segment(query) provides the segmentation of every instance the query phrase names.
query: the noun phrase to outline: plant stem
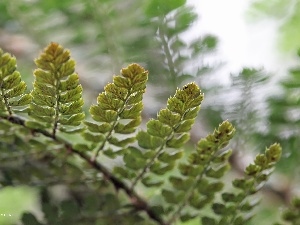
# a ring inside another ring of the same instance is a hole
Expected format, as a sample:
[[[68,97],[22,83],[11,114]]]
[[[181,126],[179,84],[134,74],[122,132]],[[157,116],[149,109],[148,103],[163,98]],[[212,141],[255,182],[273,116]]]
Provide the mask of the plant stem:
[[[175,131],[178,126],[179,126],[183,119],[186,112],[181,117],[180,121],[177,125],[172,128],[173,130],[173,131],[169,136],[165,137],[164,141],[165,140],[157,151],[157,152],[153,157],[147,164],[135,179],[132,183],[131,187],[132,191],[136,185],[137,184],[139,180],[141,180],[148,171],[149,169],[154,163],[157,158],[165,147],[168,140],[172,139],[174,136]]]
[[[141,180],[148,171],[151,166],[152,166],[155,161],[155,160],[159,155],[164,148],[166,141],[160,148],[158,151],[153,157],[147,164],[143,169],[138,175],[133,182],[132,181],[131,188],[129,189],[134,190],[135,187],[139,180]]]
[[[6,109],[11,117],[12,114],[12,111],[7,98],[6,97],[2,98],[4,99],[4,101]],[[5,92],[4,91],[1,87],[2,87],[3,83],[0,84],[1,92],[1,96],[5,96]]]
[[[177,86],[177,81],[176,83],[177,74],[175,70],[175,65],[173,61],[172,56],[168,43],[165,33],[164,23],[165,19],[164,17],[160,17],[158,32],[159,37],[162,43],[162,46],[166,57],[167,63],[167,67],[168,65],[170,76],[170,80],[172,81],[172,85],[176,90]]]
[[[80,151],[74,149],[71,143],[69,143],[65,140],[58,137],[44,130],[40,129],[33,129],[26,126],[25,120],[16,116],[3,116],[0,118],[5,119],[14,124],[21,125],[29,130],[33,133],[39,133],[51,139],[60,144],[64,144],[67,151],[79,156],[83,160],[85,161],[92,167],[96,170],[102,173],[106,179],[112,183],[116,190],[120,189],[124,191],[130,199],[132,204],[136,210],[140,211],[141,210],[145,212],[152,220],[156,222],[160,225],[170,225],[159,216],[153,211],[148,203],[134,191],[125,183],[112,174],[108,169],[99,162],[95,160],[95,161],[91,160],[90,155]]]
[[[55,116],[53,126],[52,134],[55,138],[56,135],[56,132],[58,127],[58,123],[60,114],[59,110],[60,104],[59,100],[60,96],[60,82],[58,74],[55,71],[54,76],[56,80],[55,83],[56,94],[55,92],[55,99],[56,99],[54,107],[55,107]]]

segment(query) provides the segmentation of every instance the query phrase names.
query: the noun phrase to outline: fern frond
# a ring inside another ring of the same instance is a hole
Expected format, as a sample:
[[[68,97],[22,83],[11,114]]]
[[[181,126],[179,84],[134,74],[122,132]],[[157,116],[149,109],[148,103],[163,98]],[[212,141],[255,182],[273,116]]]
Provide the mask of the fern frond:
[[[152,181],[151,175],[147,173],[150,171],[153,174],[162,175],[174,168],[176,159],[181,158],[182,154],[180,149],[189,139],[189,132],[194,122],[203,99],[203,95],[198,87],[194,82],[186,85],[181,89],[177,90],[174,96],[169,98],[167,104],[167,108],[160,110],[156,119],[151,119],[147,124],[147,131],[140,131],[137,136],[138,145],[145,150],[142,150],[135,147],[130,147],[126,152],[124,158],[125,166],[131,170],[129,171],[125,177],[134,178],[132,182],[132,190],[140,180],[145,186],[157,186],[162,184],[162,181],[158,180]],[[125,175],[124,167],[115,169],[124,175]],[[169,152],[165,151],[166,147],[173,150]]]
[[[83,129],[80,125],[85,116],[82,110],[82,107],[84,103],[82,97],[82,87],[79,83],[78,74],[75,73],[75,61],[70,58],[70,52],[58,44],[56,43],[50,43],[48,46],[35,62],[38,68],[34,72],[35,78],[33,91],[31,92],[32,102],[30,105],[30,110],[29,114],[35,121],[27,121],[26,125],[33,128],[47,128],[51,127],[53,136],[55,136],[58,129],[63,132],[73,132],[80,131]]]
[[[124,139],[118,138],[124,135],[133,134],[138,126],[141,122],[141,112],[143,108],[142,100],[145,90],[148,77],[148,72],[143,68],[137,64],[132,64],[121,70],[121,75],[115,76],[114,75],[113,82],[105,86],[105,91],[100,94],[97,99],[97,105],[92,105],[89,110],[91,115],[95,122],[84,122],[89,130],[83,134],[86,139],[96,144],[96,152],[94,158],[98,156],[99,152],[103,150],[104,154],[113,158],[119,151],[114,151],[108,146],[110,145],[124,149],[127,145],[135,140],[135,137],[130,137],[126,136]]]
[[[220,180],[220,179],[230,167],[228,159],[231,154],[231,150],[221,151],[224,147],[226,147],[233,136],[235,132],[235,128],[227,120],[219,125],[219,127],[213,133],[202,139],[198,142],[196,151],[191,153],[188,157],[188,162],[178,164],[180,175],[173,175],[169,177],[169,181],[171,184],[172,188],[162,190],[162,194],[165,200],[173,209],[172,215],[170,215],[168,224],[171,224],[179,218],[183,221],[191,219],[199,215],[199,209],[201,209],[205,206],[213,201],[215,193],[221,191],[224,184]],[[183,209],[188,209],[189,213],[183,211]]]
[[[228,192],[223,192],[222,197],[223,203],[215,203],[211,206],[215,214],[221,216],[218,224],[216,219],[210,218],[209,219],[215,221],[216,224],[232,225],[233,224],[244,224],[252,218],[251,210],[260,202],[258,201],[248,200],[249,196],[253,195],[259,191],[267,180],[273,170],[276,163],[280,160],[281,156],[281,148],[279,144],[274,144],[267,148],[264,154],[258,154],[255,159],[253,164],[251,164],[245,169],[245,173],[247,177],[240,179],[235,179],[232,183],[235,188],[239,190],[232,193]],[[202,221],[208,219],[207,217],[203,217]]]
[[[22,81],[20,73],[17,70],[16,58],[7,53],[4,53],[2,49],[0,49],[0,114],[5,116],[14,114],[12,112],[19,112],[26,111],[29,107],[25,107],[31,102],[31,96],[28,94],[24,94],[26,90],[27,86],[24,81]]]

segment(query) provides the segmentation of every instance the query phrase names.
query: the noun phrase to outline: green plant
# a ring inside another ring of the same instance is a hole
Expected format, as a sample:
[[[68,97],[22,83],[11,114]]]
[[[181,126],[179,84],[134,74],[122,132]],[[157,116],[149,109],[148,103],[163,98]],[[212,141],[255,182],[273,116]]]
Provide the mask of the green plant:
[[[285,153],[283,159],[279,164],[278,167],[281,171],[285,172],[289,177],[294,177],[296,169],[294,169],[298,167],[298,160],[299,155],[298,146],[300,145],[299,138],[300,131],[299,126],[300,121],[298,112],[299,110],[299,104],[300,70],[298,66],[296,66],[289,69],[289,72],[286,77],[282,79],[279,83],[277,94],[269,97],[267,101],[269,111],[268,113],[267,122],[269,125],[267,130],[263,132],[256,132],[255,139],[263,144],[277,140],[279,141],[285,150]],[[300,52],[298,52],[298,57],[300,56]]]
[[[293,225],[299,224],[300,220],[300,199],[296,197],[297,198],[294,198],[289,208],[284,211],[282,216],[284,221],[286,221],[292,224]],[[274,225],[279,225],[279,223],[278,223]]]
[[[275,38],[278,40],[280,49],[288,53],[300,47],[297,38],[299,35],[298,31],[295,32],[295,27],[297,27],[300,21],[299,14],[300,9],[298,0],[294,1],[289,0],[285,1],[279,1],[273,0],[269,1],[261,0],[256,0],[251,3],[251,6],[249,12],[249,17],[253,20],[261,20],[266,18],[269,19],[276,20],[279,22],[275,29],[277,29],[278,33],[278,38]],[[280,22],[283,18],[285,19],[282,23]]]
[[[249,197],[256,193],[266,181],[281,156],[281,148],[279,144],[273,144],[262,154],[257,155],[253,163],[246,168],[244,178],[233,180],[233,185],[238,191],[222,191],[225,183],[222,179],[230,167],[228,160],[232,151],[226,147],[236,131],[230,122],[224,121],[210,134],[199,140],[195,148],[188,150],[184,147],[189,139],[191,129],[200,108],[203,98],[201,91],[195,83],[190,83],[177,90],[174,96],[168,99],[166,108],[159,110],[156,119],[150,119],[146,124],[146,129],[137,129],[142,121],[141,114],[143,107],[142,100],[149,72],[137,64],[132,64],[122,70],[120,75],[114,76],[113,82],[106,85],[103,92],[98,95],[96,104],[91,106],[85,120],[83,109],[82,87],[79,82],[79,77],[75,72],[75,63],[70,57],[70,52],[56,43],[51,43],[35,61],[37,68],[34,72],[35,79],[31,93],[26,93],[26,86],[16,68],[16,59],[7,53],[0,51],[0,91],[1,109],[0,130],[1,134],[0,153],[1,170],[0,183],[2,187],[23,184],[39,187],[44,218],[40,218],[29,212],[23,213],[22,220],[23,225],[44,224],[150,224],[171,225],[177,222],[201,219],[202,224],[245,224],[250,218],[252,208],[256,205],[249,201]],[[51,187],[59,184],[66,188],[68,193],[57,199],[51,194]],[[215,196],[222,196],[222,204]]]

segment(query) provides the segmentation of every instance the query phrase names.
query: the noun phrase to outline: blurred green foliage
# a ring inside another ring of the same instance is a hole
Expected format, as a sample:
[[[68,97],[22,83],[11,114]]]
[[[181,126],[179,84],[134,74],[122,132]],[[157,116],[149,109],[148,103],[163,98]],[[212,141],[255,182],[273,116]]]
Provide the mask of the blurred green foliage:
[[[39,213],[38,210],[39,204],[38,199],[37,192],[34,188],[30,188],[27,186],[11,187],[7,186],[9,187],[2,188],[0,192],[0,224],[6,225],[15,224],[19,221],[24,211],[30,211],[35,213]]]
[[[300,122],[299,112],[300,102],[299,93],[300,83],[300,70],[298,66],[290,69],[288,75],[279,82],[280,88],[276,94],[268,98],[267,101],[269,112],[267,118],[268,128],[263,132],[258,132],[254,134],[256,142],[259,142],[263,144],[276,140],[281,143],[285,151],[283,158],[278,168],[280,168],[287,176],[294,177],[298,172],[299,159],[300,155],[299,153],[300,139],[299,140],[300,128],[299,126]],[[298,58],[300,57],[300,53],[298,53]]]
[[[277,20],[279,24],[278,28],[279,44],[280,48],[284,51],[288,51],[289,52],[294,50],[300,48],[299,40],[300,32],[297,28],[300,24],[300,0],[256,0],[253,1],[249,11],[249,17],[256,20],[267,19],[271,18]]]

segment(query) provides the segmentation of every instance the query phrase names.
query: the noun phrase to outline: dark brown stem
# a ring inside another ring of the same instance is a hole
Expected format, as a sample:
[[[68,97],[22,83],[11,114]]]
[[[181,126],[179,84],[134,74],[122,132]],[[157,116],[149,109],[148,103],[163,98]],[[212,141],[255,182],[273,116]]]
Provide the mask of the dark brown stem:
[[[153,211],[146,201],[127,185],[123,181],[119,179],[115,176],[105,167],[101,163],[96,160],[91,160],[91,157],[87,154],[83,152],[74,149],[71,144],[64,140],[59,138],[48,132],[44,130],[38,129],[34,129],[26,127],[25,120],[19,117],[13,116],[2,116],[1,118],[6,120],[14,124],[20,125],[26,128],[32,132],[30,133],[38,133],[42,134],[61,144],[64,144],[68,152],[77,155],[86,162],[92,167],[96,170],[102,173],[107,180],[110,181],[117,190],[123,190],[127,195],[130,199],[132,204],[136,210],[140,211],[141,210],[145,212],[152,220],[156,222],[160,225],[169,225],[159,216]]]
[[[92,161],[89,156],[84,153],[71,148],[71,146],[69,146],[69,147],[73,153],[79,156],[92,166],[95,169],[99,171],[103,174],[105,178],[111,182],[117,190],[121,189],[124,190],[126,194],[130,197],[131,202],[137,210],[142,210],[146,212],[150,218],[157,222],[161,225],[168,225],[155,213],[153,211],[145,200],[140,197],[135,191],[130,189],[126,184],[112,174],[110,171],[97,161]]]

